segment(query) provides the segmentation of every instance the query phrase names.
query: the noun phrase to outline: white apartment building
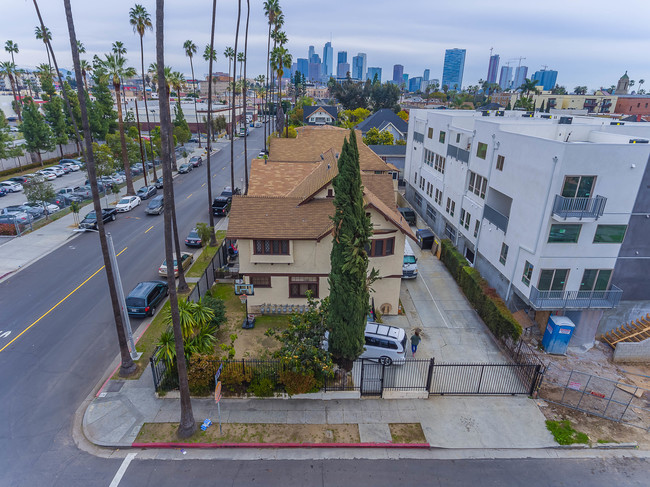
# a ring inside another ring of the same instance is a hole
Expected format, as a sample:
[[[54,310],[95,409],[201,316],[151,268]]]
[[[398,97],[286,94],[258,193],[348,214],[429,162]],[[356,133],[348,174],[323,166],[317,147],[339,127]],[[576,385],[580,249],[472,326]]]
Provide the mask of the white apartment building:
[[[504,299],[512,310],[525,309],[543,325],[548,313],[568,315],[576,324],[572,345],[592,344],[600,322],[611,320],[608,329],[650,312],[650,143],[650,124],[615,124],[609,120],[516,112],[477,112],[442,110],[411,110],[405,163],[406,197],[423,219],[440,238],[449,238]]]

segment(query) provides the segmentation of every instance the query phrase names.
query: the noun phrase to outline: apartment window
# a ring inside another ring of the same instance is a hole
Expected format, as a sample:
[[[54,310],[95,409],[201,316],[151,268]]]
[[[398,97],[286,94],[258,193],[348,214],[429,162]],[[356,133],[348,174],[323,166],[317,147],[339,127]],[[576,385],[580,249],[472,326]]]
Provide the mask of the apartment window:
[[[431,139],[432,139],[434,130],[432,129],[434,128],[428,128],[428,138]]]
[[[460,143],[461,136],[460,132],[458,135],[457,133],[456,139],[456,143]]]
[[[271,275],[249,275],[250,283],[256,288],[271,288]]]
[[[580,286],[580,291],[604,291],[608,289],[611,277],[613,271],[609,269],[585,269]]]
[[[318,298],[318,277],[312,276],[289,276],[289,297],[294,298],[303,298],[307,296],[307,291],[311,291],[314,298]]]
[[[486,159],[487,151],[487,144],[480,142],[478,143],[477,152],[476,156],[482,159]]]
[[[433,184],[427,183],[427,195],[430,197],[434,196],[433,195],[433,191],[434,187]]]
[[[592,193],[596,178],[595,176],[565,176],[564,183],[562,192],[562,196],[570,198],[581,197],[590,197]]]
[[[534,267],[530,262],[526,261],[525,263],[524,270],[522,276],[522,282],[527,286],[529,286],[531,280]]]
[[[420,194],[418,193],[414,193],[414,201],[417,206],[421,207],[422,205],[422,198]]]
[[[453,242],[457,241],[456,240],[456,231],[452,226],[447,223],[445,223],[445,228],[444,235]]]
[[[381,257],[391,255],[393,255],[394,251],[394,243],[395,237],[384,239],[372,239],[370,242],[370,246],[368,252],[369,257]]]
[[[469,228],[471,220],[471,214],[470,214],[464,210],[466,209],[461,209],[460,218],[460,223],[465,229],[469,230]]]
[[[433,207],[431,207],[428,203],[426,206],[426,216],[433,222],[437,221],[436,220],[436,213]]]
[[[437,189],[435,189],[435,195],[434,199],[436,204],[441,205],[442,203],[442,191]]]
[[[436,155],[434,169],[444,175],[445,169],[446,158],[442,156]]]
[[[475,223],[474,234],[473,234],[476,239],[478,236],[479,231],[480,227],[480,221],[477,219]]]
[[[538,289],[541,291],[564,291],[567,278],[569,273],[569,269],[544,269],[540,271],[540,275],[538,283]]]
[[[414,183],[415,184],[417,184],[418,180],[418,176],[417,172],[415,172]]]
[[[424,149],[425,164],[426,164],[432,167],[433,165],[434,158],[438,157],[435,153],[427,149]]]
[[[499,262],[504,265],[506,264],[507,257],[509,248],[505,243],[502,243],[502,245],[500,253]]]
[[[419,186],[421,190],[424,190],[425,186],[425,180],[421,175],[420,177],[420,184]]]
[[[439,142],[444,144],[445,143],[445,139],[446,133],[443,131],[441,131],[439,137]]]
[[[627,225],[598,225],[594,236],[593,243],[622,243],[624,239],[626,233]]]
[[[498,155],[497,157],[496,168],[497,170],[502,171],[504,166],[505,158],[503,155]]]
[[[485,198],[486,191],[487,185],[487,179],[471,171],[470,172],[468,190],[483,199]]]
[[[581,228],[581,224],[555,224],[551,226],[548,239],[548,243],[577,243],[579,238]]]
[[[254,253],[262,255],[289,255],[289,240],[254,240]]]
[[[447,201],[446,208],[446,212],[452,216],[453,218],[455,211],[455,202],[448,198]]]

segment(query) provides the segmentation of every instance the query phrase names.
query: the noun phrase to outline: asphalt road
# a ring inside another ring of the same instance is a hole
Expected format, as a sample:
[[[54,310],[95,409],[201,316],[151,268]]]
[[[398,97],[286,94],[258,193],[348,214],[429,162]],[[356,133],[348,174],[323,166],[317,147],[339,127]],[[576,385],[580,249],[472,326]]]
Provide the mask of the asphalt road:
[[[611,485],[626,486],[647,485],[648,462],[640,460],[416,460],[240,461],[170,460],[178,451],[154,460],[136,458],[122,471],[123,457],[101,458],[79,450],[71,439],[74,413],[118,354],[116,336],[96,233],[85,233],[0,284],[1,331],[12,330],[11,336],[0,336],[0,366],[0,487],[47,486],[109,486],[114,479],[121,486],[148,487],[222,485],[302,486],[321,485],[443,485],[447,486],[486,485],[572,486]],[[134,211],[120,216],[105,227],[114,237],[123,282],[127,292],[139,281],[157,278],[157,268],[163,259],[163,239],[162,216],[146,216],[142,205]],[[179,176],[174,182],[181,239],[198,221],[208,221],[205,165],[188,174]],[[213,190],[215,195],[230,182],[228,147],[213,156]],[[255,129],[249,138],[249,155],[254,157],[262,146],[263,129]],[[243,143],[240,139],[236,143],[238,182],[243,172]],[[30,329],[7,347],[8,342],[31,325]]]

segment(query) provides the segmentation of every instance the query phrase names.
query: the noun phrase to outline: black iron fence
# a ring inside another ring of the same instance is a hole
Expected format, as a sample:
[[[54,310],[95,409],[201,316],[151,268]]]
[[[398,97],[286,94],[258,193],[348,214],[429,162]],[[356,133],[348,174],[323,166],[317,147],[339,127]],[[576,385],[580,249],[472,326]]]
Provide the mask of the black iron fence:
[[[433,365],[429,393],[436,395],[532,395],[534,391],[536,380],[540,373],[540,365],[510,364],[468,364],[442,363]]]
[[[193,289],[188,298],[191,302],[196,302],[210,289],[217,278],[233,277],[228,266],[229,261],[228,257],[229,253],[228,250],[232,242],[227,239],[224,240]]]

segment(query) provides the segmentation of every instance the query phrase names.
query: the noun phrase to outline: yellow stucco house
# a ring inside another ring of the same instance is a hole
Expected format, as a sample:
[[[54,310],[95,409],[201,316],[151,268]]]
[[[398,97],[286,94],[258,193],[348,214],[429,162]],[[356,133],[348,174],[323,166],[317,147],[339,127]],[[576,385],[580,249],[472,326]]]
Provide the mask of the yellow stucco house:
[[[329,126],[319,127],[300,127],[296,139],[271,139],[269,160],[257,159],[252,160],[248,196],[234,196],[230,213],[227,238],[238,240],[240,273],[246,282],[254,285],[254,295],[248,297],[248,308],[250,313],[262,313],[306,304],[306,291],[311,290],[318,299],[323,298],[329,294],[328,280],[332,242],[333,187],[332,180],[338,174],[337,159],[349,130]],[[405,237],[416,240],[408,225],[396,209],[394,166],[387,164],[363,143],[359,132],[357,136],[365,206],[373,225],[374,233],[371,246],[369,267],[379,270],[380,279],[374,283],[371,295],[378,310],[385,314],[397,314],[398,309]]]

